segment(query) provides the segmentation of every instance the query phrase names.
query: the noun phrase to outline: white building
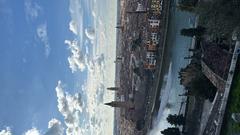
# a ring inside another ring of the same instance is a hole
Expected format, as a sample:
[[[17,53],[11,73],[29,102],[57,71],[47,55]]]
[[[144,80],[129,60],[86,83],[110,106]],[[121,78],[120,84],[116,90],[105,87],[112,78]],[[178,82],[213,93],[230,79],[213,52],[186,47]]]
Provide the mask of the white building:
[[[155,60],[156,56],[155,52],[147,52],[146,57],[148,59],[154,58]]]
[[[138,5],[136,11],[137,12],[145,12],[146,10],[141,3],[138,3]]]
[[[156,65],[156,56],[155,52],[147,52],[147,57],[146,55],[147,63],[150,65]]]
[[[156,45],[159,43],[158,33],[154,32],[152,33],[151,34],[151,39],[153,44]]]
[[[148,20],[150,25],[152,28],[156,28],[159,27],[160,23],[160,20],[158,19],[150,19]]]

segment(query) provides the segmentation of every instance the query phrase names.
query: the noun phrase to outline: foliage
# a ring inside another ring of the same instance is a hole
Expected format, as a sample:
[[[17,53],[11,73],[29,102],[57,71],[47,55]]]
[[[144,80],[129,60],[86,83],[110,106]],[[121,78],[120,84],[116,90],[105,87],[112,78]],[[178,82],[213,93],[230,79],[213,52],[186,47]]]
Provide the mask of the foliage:
[[[183,11],[186,11],[195,13],[200,16],[199,17],[199,25],[204,26],[207,30],[207,34],[214,38],[219,37],[225,37],[229,39],[230,40],[233,31],[236,27],[240,26],[240,1],[238,0],[203,0],[199,2],[197,1],[199,0],[179,0],[179,3],[178,8]]]
[[[141,76],[140,68],[139,67],[135,67],[133,70],[133,71],[136,75]]]
[[[185,123],[185,119],[183,115],[184,114],[178,115],[174,114],[176,115],[169,114],[167,118],[167,121],[172,125],[176,125],[174,126],[180,125],[184,125]]]
[[[172,128],[168,128],[160,132],[164,135],[180,135],[180,131],[179,128],[170,127]]]
[[[235,77],[233,82],[233,86],[231,90],[229,99],[228,104],[226,111],[226,113],[224,123],[222,130],[222,135],[229,135],[235,132],[240,132],[240,124],[235,123],[232,119],[231,116],[232,113],[235,113],[240,112],[240,73],[238,73],[236,77]]]
[[[187,95],[195,96],[200,97],[207,99],[208,99],[211,101],[213,100],[216,90],[216,89],[211,83],[204,75],[201,70],[201,66],[197,63],[193,63],[191,62],[186,68],[182,68],[179,73],[180,83],[180,84],[184,86],[187,91],[188,89]],[[203,84],[205,85],[202,85]]]
[[[203,1],[199,3],[195,10],[195,11],[199,16],[199,24],[207,28],[207,33],[215,37],[225,37],[230,38],[235,27],[239,26],[240,24],[240,13],[239,15],[240,9],[240,1],[238,0],[213,0],[209,1]]]
[[[137,47],[139,47],[142,42],[142,40],[140,36],[138,37],[140,38],[138,38],[134,40],[133,40],[131,48],[131,51],[135,51]]]
[[[196,5],[198,1],[199,0],[179,0],[178,3],[178,8],[183,11],[193,12]]]
[[[195,36],[200,36],[204,34],[205,30],[205,28],[200,26],[196,27],[198,28],[190,28],[186,29],[186,28],[181,30],[181,35],[186,36],[192,37]]]

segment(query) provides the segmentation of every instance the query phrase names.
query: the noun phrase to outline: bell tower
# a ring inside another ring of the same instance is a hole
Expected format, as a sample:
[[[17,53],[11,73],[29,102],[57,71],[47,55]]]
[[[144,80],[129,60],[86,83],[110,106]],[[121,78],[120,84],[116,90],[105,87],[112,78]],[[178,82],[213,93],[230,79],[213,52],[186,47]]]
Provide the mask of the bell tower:
[[[132,102],[126,101],[111,101],[113,102],[106,103],[104,104],[112,107],[124,108],[129,109],[134,109],[134,104]]]
[[[119,89],[119,87],[110,87],[106,89],[113,91],[118,91]]]

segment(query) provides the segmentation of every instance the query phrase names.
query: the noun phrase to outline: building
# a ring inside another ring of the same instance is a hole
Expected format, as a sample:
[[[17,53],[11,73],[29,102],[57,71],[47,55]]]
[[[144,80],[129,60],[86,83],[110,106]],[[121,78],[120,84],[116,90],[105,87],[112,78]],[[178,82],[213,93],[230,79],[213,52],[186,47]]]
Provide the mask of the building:
[[[148,42],[147,40],[146,46],[148,51],[156,51],[157,49],[157,44],[156,44],[150,40]]]
[[[112,107],[114,107],[123,108],[131,110],[134,110],[134,106],[133,102],[129,101],[111,101],[113,102],[106,103],[104,104]]]
[[[146,55],[144,66],[144,68],[150,70],[154,70],[156,67],[157,60],[156,53],[158,48],[160,37],[159,33],[160,23],[160,17],[162,6],[162,0],[153,0],[151,1],[150,10],[150,16],[148,20],[149,24],[148,39],[146,45],[147,50]]]
[[[137,8],[135,11],[127,11],[127,13],[147,13],[147,9],[145,8],[144,7],[141,3],[138,3]]]
[[[145,61],[144,68],[147,69],[151,70],[155,69],[157,60],[156,59],[156,52],[154,52],[148,51],[146,55],[146,60]]]
[[[163,7],[163,0],[152,0],[151,3],[151,7],[150,5],[151,9],[151,13],[156,15],[160,15],[162,11]]]
[[[146,12],[146,10],[141,3],[138,3],[138,5],[136,11],[137,12]]]
[[[158,45],[159,41],[159,37],[158,33],[154,32],[152,32],[151,35],[151,40],[153,44]]]
[[[150,27],[153,28],[159,28],[160,22],[160,21],[161,20],[152,18],[148,20],[149,22]]]

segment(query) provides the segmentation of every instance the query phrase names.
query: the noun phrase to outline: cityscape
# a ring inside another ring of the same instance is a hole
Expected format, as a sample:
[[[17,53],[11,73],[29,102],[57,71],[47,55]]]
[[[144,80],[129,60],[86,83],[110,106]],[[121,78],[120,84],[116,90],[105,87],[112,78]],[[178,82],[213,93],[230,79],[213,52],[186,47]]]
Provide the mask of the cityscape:
[[[0,47],[2,64],[0,72],[1,88],[0,93],[0,135],[240,135],[240,64],[239,60],[240,48],[240,0],[234,0],[51,0],[23,0],[19,1],[11,0],[0,0],[1,29],[0,38],[3,43]]]

